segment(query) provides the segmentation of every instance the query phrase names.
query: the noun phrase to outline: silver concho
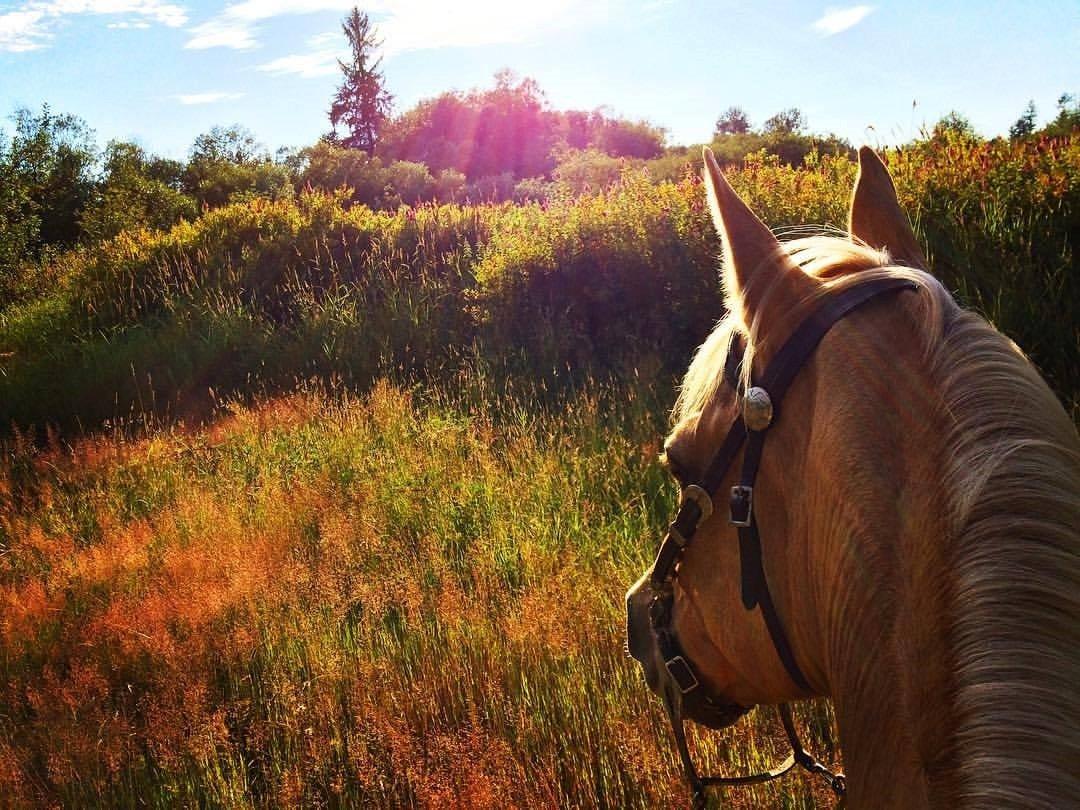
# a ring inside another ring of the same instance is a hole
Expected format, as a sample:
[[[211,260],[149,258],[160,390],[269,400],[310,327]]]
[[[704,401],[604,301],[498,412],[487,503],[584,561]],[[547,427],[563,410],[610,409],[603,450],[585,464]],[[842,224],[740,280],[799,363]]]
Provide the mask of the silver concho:
[[[743,420],[749,430],[760,431],[768,427],[773,417],[773,408],[768,392],[760,387],[751,387],[745,395],[743,403]]]

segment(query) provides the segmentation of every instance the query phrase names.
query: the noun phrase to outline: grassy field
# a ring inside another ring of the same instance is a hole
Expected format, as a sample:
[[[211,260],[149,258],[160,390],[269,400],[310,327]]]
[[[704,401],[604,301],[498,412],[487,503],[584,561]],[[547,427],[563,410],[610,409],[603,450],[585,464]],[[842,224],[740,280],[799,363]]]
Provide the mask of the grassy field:
[[[684,795],[659,707],[644,689],[637,666],[622,652],[623,592],[645,567],[674,493],[658,463],[657,394],[646,386],[632,392],[595,384],[555,409],[474,407],[459,394],[485,385],[474,377],[448,394],[415,394],[382,382],[363,397],[302,392],[251,407],[230,407],[206,430],[165,429],[136,442],[105,436],[82,439],[70,447],[14,447],[0,485],[9,505],[1,530],[18,542],[7,556],[2,588],[4,713],[0,716],[0,794],[16,805],[45,800],[69,806],[510,806],[651,807]],[[767,715],[701,746],[709,762],[736,768],[760,767],[780,746]],[[743,796],[746,805],[812,806],[810,787],[799,780]],[[805,711],[817,747],[833,755],[825,706]]]
[[[630,176],[610,192],[539,206],[425,207],[381,215],[315,194],[294,201],[237,203],[165,233],[136,232],[38,269],[25,294],[0,310],[0,415],[6,430],[0,467],[0,806],[655,807],[686,796],[659,706],[622,650],[623,591],[647,566],[676,495],[656,460],[676,379],[719,311],[714,241],[696,182],[654,185]],[[1080,285],[1074,255],[1080,217],[1080,138],[1012,145],[945,143],[888,158],[941,278],[1027,348],[1066,403],[1077,403]],[[842,223],[854,166],[831,157],[798,171],[755,159],[732,179],[773,227]],[[785,752],[772,716],[760,712],[730,732],[697,738],[706,765],[748,771]],[[735,806],[811,807],[828,798],[800,775],[773,787],[730,793]],[[811,747],[836,763],[830,708],[814,703],[799,714]]]

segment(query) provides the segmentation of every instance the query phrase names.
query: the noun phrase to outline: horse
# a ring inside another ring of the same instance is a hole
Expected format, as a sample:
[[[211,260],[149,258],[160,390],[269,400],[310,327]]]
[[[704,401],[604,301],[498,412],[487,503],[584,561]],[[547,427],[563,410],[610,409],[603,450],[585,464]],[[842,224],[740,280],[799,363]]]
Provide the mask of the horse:
[[[655,564],[627,593],[627,650],[641,664],[648,686],[692,719],[716,729],[729,725],[752,707],[824,696],[833,702],[845,769],[848,808],[1080,808],[1080,440],[1071,419],[1022,350],[976,314],[960,307],[935,277],[900,205],[888,170],[873,150],[863,146],[849,214],[849,236],[816,236],[780,243],[733,190],[709,150],[705,150],[705,190],[723,250],[722,285],[727,313],[694,355],[679,391],[662,457],[683,493],[680,516],[668,531],[675,555]],[[761,612],[745,609],[746,544],[732,521],[739,492],[737,455],[733,455],[718,490],[702,492],[718,450],[736,425],[752,436],[751,417],[768,428],[752,492],[752,514],[760,549],[760,578],[780,634]],[[754,386],[813,312],[869,283],[893,287],[887,294],[874,294],[830,324],[792,377],[780,407],[763,422]],[[710,500],[732,489],[732,518]],[[687,509],[693,509],[692,538],[675,531]],[[690,688],[706,698],[688,700]]]

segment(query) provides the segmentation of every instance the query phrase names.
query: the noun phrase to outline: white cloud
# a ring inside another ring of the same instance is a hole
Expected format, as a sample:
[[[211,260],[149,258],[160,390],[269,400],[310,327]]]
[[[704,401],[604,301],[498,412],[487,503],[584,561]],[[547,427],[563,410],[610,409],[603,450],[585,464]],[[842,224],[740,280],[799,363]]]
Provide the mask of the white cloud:
[[[254,48],[257,44],[254,38],[252,29],[246,24],[221,18],[215,18],[192,28],[193,35],[183,47],[190,49],[205,49],[221,47],[243,50]]]
[[[193,37],[184,45],[189,49],[203,49],[222,47],[243,50],[256,47],[256,23],[278,16],[330,11],[345,11],[355,5],[356,0],[242,0],[242,2],[227,5],[221,13],[192,28]],[[369,11],[378,6],[377,2],[366,7]]]
[[[381,51],[387,55],[406,51],[434,48],[472,46],[519,42],[539,32],[565,27],[578,27],[607,18],[615,6],[625,4],[628,0],[597,0],[584,6],[575,0],[549,0],[543,3],[516,3],[506,0],[375,0],[364,5],[385,45]],[[198,49],[216,47],[244,49],[257,45],[257,27],[260,22],[280,16],[330,11],[346,12],[355,5],[355,0],[244,0],[226,6],[221,13],[192,29],[193,36],[184,47]],[[318,59],[315,52],[328,50],[324,45],[307,52],[283,57],[261,67],[273,72],[321,75],[310,70],[327,71],[325,54]]]
[[[197,105],[210,104],[230,100],[240,99],[245,94],[241,93],[214,91],[201,93],[191,94],[181,94],[174,96],[182,105]]]
[[[338,73],[338,59],[347,59],[348,51],[343,35],[339,32],[327,32],[310,37],[307,41],[310,51],[284,56],[258,66],[258,70],[276,75],[294,75],[304,78],[314,78]]]
[[[42,47],[50,35],[42,24],[43,12],[32,10],[19,10],[0,15],[0,51],[17,52],[31,51]]]
[[[109,26],[139,28],[154,23],[178,28],[187,22],[187,13],[182,6],[160,0],[25,0],[13,10],[0,15],[0,51],[22,52],[44,48],[54,36],[53,31],[65,18],[76,15],[122,15],[132,18]]]
[[[822,17],[812,24],[812,28],[824,36],[832,36],[855,26],[873,11],[874,7],[866,5],[857,5],[852,7],[840,8],[831,7],[826,9]]]

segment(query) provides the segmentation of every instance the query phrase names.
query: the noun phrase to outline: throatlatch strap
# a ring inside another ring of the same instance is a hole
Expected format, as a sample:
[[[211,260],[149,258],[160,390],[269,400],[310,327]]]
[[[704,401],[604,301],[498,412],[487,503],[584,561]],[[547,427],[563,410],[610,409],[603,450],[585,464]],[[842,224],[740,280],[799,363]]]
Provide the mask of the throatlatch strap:
[[[767,585],[762,559],[760,537],[755,519],[752,515],[750,527],[739,527],[740,547],[740,554],[749,553],[753,558],[749,563],[743,560],[744,573],[748,565],[756,570],[750,574],[752,581],[757,584],[756,599],[774,647],[786,671],[796,685],[805,692],[812,692],[810,684],[799,666]],[[747,583],[744,579],[744,604]]]

